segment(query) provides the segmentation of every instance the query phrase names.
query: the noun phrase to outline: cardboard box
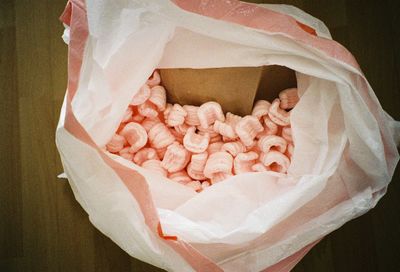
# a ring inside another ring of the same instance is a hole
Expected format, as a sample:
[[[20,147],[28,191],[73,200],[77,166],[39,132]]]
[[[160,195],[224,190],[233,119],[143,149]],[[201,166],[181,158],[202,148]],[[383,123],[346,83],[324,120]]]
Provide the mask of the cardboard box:
[[[296,86],[296,79],[294,71],[286,67],[274,65],[270,66],[254,67],[232,67],[226,68],[192,69],[185,68],[171,69],[161,69],[160,71],[162,82],[168,93],[168,101],[171,103],[198,105],[208,101],[215,101],[220,103],[225,113],[230,112],[243,116],[251,113],[253,104],[256,100],[263,99],[270,101],[277,97],[279,92],[284,89]]]

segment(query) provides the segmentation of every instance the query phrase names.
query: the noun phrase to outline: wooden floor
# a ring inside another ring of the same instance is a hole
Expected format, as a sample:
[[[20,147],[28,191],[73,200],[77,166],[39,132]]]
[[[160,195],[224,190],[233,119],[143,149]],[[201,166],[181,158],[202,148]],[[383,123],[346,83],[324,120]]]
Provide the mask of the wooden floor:
[[[54,143],[55,129],[66,85],[67,48],[60,39],[63,27],[57,19],[64,7],[66,0],[18,0],[14,1],[0,0],[0,187],[0,271],[158,271],[160,270],[130,257],[92,226],[85,213],[75,200],[67,183],[55,177],[63,170]],[[281,0],[286,3],[296,5],[326,22],[335,38],[344,45],[355,55],[386,111],[400,121],[400,23],[396,1],[327,0]],[[387,194],[373,210],[329,235],[306,256],[293,271],[380,271],[385,272],[400,271],[400,174],[398,168]]]

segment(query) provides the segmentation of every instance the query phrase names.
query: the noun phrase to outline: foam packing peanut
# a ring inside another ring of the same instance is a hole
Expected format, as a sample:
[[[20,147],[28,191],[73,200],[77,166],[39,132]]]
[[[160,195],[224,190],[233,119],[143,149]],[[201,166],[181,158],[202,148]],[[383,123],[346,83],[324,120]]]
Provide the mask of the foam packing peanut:
[[[230,112],[229,111],[226,115],[226,118],[225,123],[229,124],[230,125],[234,128],[235,128],[237,124],[242,118],[243,117],[234,114]]]
[[[187,115],[185,119],[185,123],[190,126],[199,126],[200,124],[199,118],[197,114],[199,107],[197,106],[187,105],[182,106],[187,113]]]
[[[292,131],[290,126],[289,126],[282,128],[282,130],[281,134],[284,139],[288,142],[293,142],[292,135]]]
[[[139,166],[143,164],[143,162],[147,161],[148,160],[159,160],[159,158],[155,149],[154,148],[150,148],[146,147],[141,149],[136,153],[134,154],[133,161],[134,162]]]
[[[109,142],[107,143],[106,148],[109,152],[115,153],[118,152],[123,149],[125,144],[127,143],[126,139],[122,136],[118,134],[114,134]]]
[[[274,171],[281,173],[286,173],[288,168],[290,164],[290,160],[283,154],[277,151],[270,151],[267,153],[261,153],[260,158],[260,162],[262,162],[269,170]]]
[[[249,172],[253,172],[252,167],[256,162],[259,156],[256,152],[252,151],[245,153],[239,153],[234,159],[234,172],[236,175],[239,174]]]
[[[132,99],[130,104],[135,106],[138,105],[145,103],[149,98],[151,94],[151,90],[149,86],[146,84],[144,84],[134,96]]]
[[[184,135],[183,135],[176,131],[174,127],[169,127],[169,129],[171,133],[175,138],[175,141],[180,142],[178,143],[183,144],[183,141]]]
[[[251,169],[255,172],[263,172],[268,171],[267,167],[266,167],[261,163],[257,163],[253,165],[252,165]]]
[[[171,109],[166,120],[167,125],[172,127],[176,126],[181,125],[184,123],[186,115],[187,115],[186,111],[184,110],[182,106],[178,104],[174,104]]]
[[[279,93],[280,104],[280,108],[285,109],[291,109],[295,107],[295,106],[298,102],[300,98],[299,99],[298,89],[296,88],[290,88],[284,90]]]
[[[234,139],[238,137],[233,127],[230,125],[224,122],[222,122],[218,120],[216,120],[213,127],[214,131],[219,134],[228,139]]]
[[[269,111],[271,105],[272,104],[265,100],[258,100],[255,104],[253,108],[252,113],[251,115],[256,117],[259,119],[263,118],[262,117],[267,115]]]
[[[147,85],[151,87],[153,87],[160,84],[161,80],[161,78],[159,72],[156,70],[154,70],[153,74],[151,76],[146,82]]]
[[[175,143],[169,146],[168,146],[165,154],[161,164],[163,168],[164,168],[170,173],[176,172],[181,170],[185,168],[188,163],[190,159],[190,154],[182,145],[178,143]]]
[[[154,118],[158,116],[158,114],[157,107],[152,103],[148,101],[147,101],[144,103],[139,105],[138,107],[138,111],[140,115],[146,117],[150,118]]]
[[[279,99],[275,99],[272,103],[268,114],[269,117],[272,121],[281,126],[286,126],[290,124],[290,112],[285,111],[285,110],[280,108],[280,101]]]
[[[189,151],[193,153],[201,153],[207,150],[207,149],[209,145],[210,138],[208,132],[203,135],[201,135],[196,133],[196,128],[194,127],[190,127],[187,131],[187,132],[183,139],[183,144],[185,148]]]
[[[148,160],[144,162],[143,163],[141,166],[146,169],[154,172],[162,176],[167,177],[167,173],[168,173],[161,165],[161,161],[157,160]]]
[[[222,173],[231,174],[232,172],[233,162],[233,158],[230,154],[226,152],[220,151],[221,152],[216,152],[210,155],[205,166],[204,171],[204,175],[209,178],[213,178],[214,174],[222,172]]]
[[[148,134],[149,140],[152,146],[153,147],[157,149],[163,148],[168,146],[174,142],[175,138],[170,131],[167,126],[166,126],[162,123],[157,123],[149,130]]]
[[[235,141],[235,142],[224,143],[221,149],[223,151],[225,151],[229,153],[234,157],[235,157],[240,153],[246,152],[246,148],[243,144],[243,143],[239,141]]]
[[[168,176],[168,178],[176,182],[180,183],[184,185],[192,181],[191,177],[188,174],[185,170],[182,170],[177,172],[171,173]]]
[[[224,145],[224,142],[220,141],[216,141],[218,142],[210,143],[207,149],[207,151],[209,155],[220,151],[222,150],[222,146]]]
[[[209,134],[210,138],[214,138],[220,136],[222,136],[214,130],[213,126],[211,126],[207,128],[206,129],[201,127],[202,126],[197,126],[196,129],[198,130],[198,134],[203,135],[207,133]]]
[[[151,88],[151,94],[148,100],[156,106],[158,111],[164,111],[166,108],[166,90],[161,86],[155,86]]]
[[[163,112],[164,121],[167,121],[168,119],[169,113],[171,112],[173,105],[169,103],[167,103],[166,106],[166,108]]]
[[[210,179],[211,184],[214,184],[222,181],[228,179],[228,178],[233,176],[234,175],[222,172],[218,172],[218,173],[213,174],[211,178]]]
[[[286,153],[285,153],[289,159],[291,159],[293,155],[294,150],[294,146],[293,143],[289,143],[287,147]]]
[[[245,116],[238,122],[235,128],[237,134],[242,142],[245,146],[251,146],[254,144],[254,140],[257,134],[263,131],[263,127],[257,117],[251,116]]]
[[[268,115],[267,115],[263,117],[263,126],[264,130],[258,134],[257,134],[256,138],[260,139],[259,138],[265,135],[276,135],[278,132],[278,125],[271,120]]]
[[[134,154],[130,153],[130,148],[128,147],[127,147],[123,148],[123,149],[119,151],[119,155],[125,159],[126,159],[130,161],[133,159],[133,155]]]
[[[206,178],[203,172],[208,158],[208,153],[206,152],[202,152],[204,153],[194,154],[191,156],[191,160],[187,167],[187,172],[190,177],[196,180],[205,180]]]
[[[177,133],[184,136],[188,131],[191,126],[190,126],[185,123],[184,124],[176,126],[174,128]]]
[[[205,129],[206,129],[211,125],[217,120],[221,121],[225,121],[225,117],[222,110],[221,105],[216,102],[212,101],[204,103],[200,106],[197,112],[198,117],[200,122],[200,126]]]
[[[156,124],[161,123],[161,121],[158,117],[152,118],[148,118],[148,117],[144,119],[141,123],[142,126],[148,133],[152,127]]]
[[[132,117],[133,111],[131,107],[128,107],[125,112],[121,121],[121,123],[125,123],[130,121]]]
[[[146,118],[138,112],[138,107],[135,106],[133,107],[132,108],[133,113],[132,114],[131,121],[139,123],[143,121]]]
[[[261,137],[258,142],[258,146],[261,151],[265,153],[269,152],[271,148],[275,148],[278,151],[282,153],[284,153],[286,151],[287,143],[285,139],[279,136],[275,135],[267,135],[262,137]]]
[[[147,132],[146,131],[139,123],[131,122],[130,122],[121,130],[120,134],[126,138],[127,142],[131,145],[130,150],[130,152],[133,153],[137,151],[146,145],[148,138]]]

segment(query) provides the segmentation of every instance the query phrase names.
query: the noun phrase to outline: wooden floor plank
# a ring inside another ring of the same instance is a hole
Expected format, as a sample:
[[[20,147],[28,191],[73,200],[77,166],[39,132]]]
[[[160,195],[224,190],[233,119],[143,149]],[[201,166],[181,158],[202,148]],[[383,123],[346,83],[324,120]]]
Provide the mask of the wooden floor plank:
[[[0,1],[0,101],[2,101],[0,109],[0,205],[0,220],[4,220],[7,222],[0,225],[0,261],[6,261],[6,259],[21,257],[23,249],[22,238],[22,189],[20,181],[19,130],[18,101],[18,91],[16,81],[16,67],[15,34],[14,5],[12,1]]]

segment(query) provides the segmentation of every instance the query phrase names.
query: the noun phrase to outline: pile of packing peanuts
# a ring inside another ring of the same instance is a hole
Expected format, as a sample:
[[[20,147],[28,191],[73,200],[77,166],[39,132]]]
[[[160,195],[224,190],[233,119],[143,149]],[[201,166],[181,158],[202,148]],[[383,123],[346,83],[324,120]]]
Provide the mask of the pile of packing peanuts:
[[[225,116],[220,105],[213,101],[205,103],[199,106],[172,104],[167,103],[166,90],[160,84],[161,80],[159,72],[155,71],[152,75],[133,98],[125,114],[117,131],[106,146],[107,150],[171,180],[188,186],[199,192],[211,185],[234,175],[250,172],[273,171],[286,174],[293,153],[294,145],[291,135],[290,118],[290,111],[300,99],[296,88],[283,90],[275,100],[271,103],[265,100],[260,100],[255,103],[252,114],[242,117],[228,112]]]

